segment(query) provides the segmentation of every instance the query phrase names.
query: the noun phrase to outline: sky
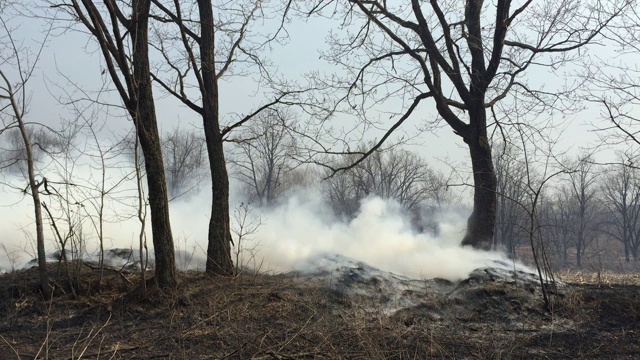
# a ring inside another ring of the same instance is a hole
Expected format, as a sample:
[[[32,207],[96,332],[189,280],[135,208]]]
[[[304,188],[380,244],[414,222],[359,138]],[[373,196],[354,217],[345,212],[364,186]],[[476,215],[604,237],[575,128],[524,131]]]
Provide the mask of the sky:
[[[363,206],[363,214],[350,224],[340,224],[325,214],[324,205],[314,198],[302,204],[299,195],[294,195],[283,206],[267,213],[258,214],[265,219],[261,246],[266,268],[281,271],[303,264],[308,254],[319,254],[339,247],[349,256],[353,256],[390,270],[417,277],[439,275],[434,269],[442,268],[450,257],[468,257],[474,261],[483,261],[495,255],[467,253],[461,250],[455,244],[462,236],[466,215],[447,213],[442,214],[441,225],[444,230],[440,237],[427,239],[408,231],[394,206],[379,199],[368,199]],[[109,80],[102,72],[100,57],[95,46],[85,34],[72,31],[62,32],[55,30],[56,35],[48,40],[29,86],[31,101],[28,119],[55,127],[64,119],[72,119],[74,115],[61,102],[67,102],[65,92],[77,97],[80,92],[77,86],[90,93],[102,87]],[[335,28],[335,23],[325,19],[310,18],[305,21],[297,20],[287,24],[288,40],[283,46],[275,46],[265,55],[275,64],[283,77],[304,82],[307,73],[317,71],[329,73],[337,69],[320,59],[319,49],[326,49],[325,40],[330,29]],[[462,140],[446,126],[433,132],[424,132],[407,147],[419,154],[433,167],[446,173],[455,169],[468,174],[467,151]],[[172,223],[178,246],[183,246],[185,251],[202,250],[208,218],[206,203],[199,203],[208,197],[203,195],[193,197],[191,202],[179,201],[172,204]],[[2,196],[0,203],[0,234],[4,234],[1,243],[11,245],[9,252],[19,254],[21,262],[33,255],[31,245],[19,228],[29,228],[30,202],[14,193]],[[221,112],[230,118],[234,114],[247,114],[264,101],[261,90],[252,77],[224,79],[220,84]],[[592,108],[563,119],[562,149],[577,153],[584,144],[596,143],[597,138],[588,124],[598,121],[597,111]],[[199,127],[200,119],[176,100],[165,96],[156,87],[158,121],[162,132],[177,127]],[[131,221],[108,225],[113,246],[129,247],[135,240]],[[25,46],[31,46],[42,39],[42,29],[23,19],[14,19],[9,23],[20,28],[17,35]],[[418,113],[403,125],[403,130],[410,134],[434,114],[431,106],[423,106]],[[120,133],[131,128],[131,122],[123,117],[115,117],[104,108],[99,116],[103,118],[109,117],[107,126],[112,132]],[[563,81],[543,71],[531,75],[553,86]],[[411,261],[390,261],[384,257],[389,251],[390,243],[398,255],[396,259],[411,258]],[[376,245],[375,250],[365,253],[359,252],[369,240]],[[103,99],[118,104],[118,98],[107,94]],[[367,136],[378,139],[382,131],[372,131]],[[231,202],[236,205],[243,200],[235,195]],[[383,218],[382,228],[371,226]],[[436,264],[432,267],[420,265],[421,261]],[[315,228],[307,239],[301,234]],[[460,277],[459,268],[449,273]],[[0,266],[7,267],[7,256],[4,263],[0,259]],[[80,170],[84,177],[88,177],[87,170]],[[445,254],[440,257],[433,257],[432,253]],[[294,216],[300,217],[299,221],[291,221]],[[391,100],[387,106],[398,105]]]
[[[54,30],[55,36],[49,38],[29,87],[31,94],[30,118],[48,124],[56,124],[61,119],[74,117],[61,102],[69,102],[61,90],[62,89],[77,97],[79,92],[74,86],[81,87],[83,91],[94,92],[109,83],[107,75],[102,73],[103,66],[95,44],[84,33]],[[277,65],[277,71],[282,77],[303,82],[308,73],[316,71],[329,73],[339,71],[337,67],[329,64],[320,58],[320,51],[327,50],[326,39],[330,30],[337,24],[326,19],[312,17],[303,21],[297,20],[287,24],[288,41],[282,46],[277,45],[264,54],[272,63]],[[432,132],[423,132],[408,145],[410,149],[422,155],[436,167],[447,170],[448,164],[460,165],[467,162],[467,149],[461,139],[446,125]],[[265,101],[253,77],[223,78],[220,84],[220,99],[221,113],[229,120],[236,114],[245,115]],[[591,109],[566,117],[556,114],[555,123],[561,123],[563,143],[569,144],[565,147],[576,151],[576,145],[590,147],[598,140],[590,124],[599,122],[598,110]],[[157,113],[161,131],[168,131],[177,126],[200,126],[200,119],[182,104],[171,97],[162,95],[162,90],[155,88],[156,96],[162,96],[161,100],[157,101]],[[429,102],[399,129],[411,135],[416,133],[415,129],[424,126],[424,122],[434,117],[433,103]],[[19,35],[32,44],[42,39],[43,24],[39,27],[22,22]],[[531,78],[540,79],[549,87],[559,86],[563,80],[545,70],[539,71],[533,68]],[[113,129],[129,129],[131,124],[126,118],[110,119],[109,127]],[[382,131],[373,130],[368,135],[371,139],[381,137]],[[392,109],[400,104],[391,99],[384,105]],[[112,103],[119,104],[119,99],[114,96],[102,97]],[[602,47],[597,53],[603,54],[609,51]],[[334,123],[348,120],[339,119]]]

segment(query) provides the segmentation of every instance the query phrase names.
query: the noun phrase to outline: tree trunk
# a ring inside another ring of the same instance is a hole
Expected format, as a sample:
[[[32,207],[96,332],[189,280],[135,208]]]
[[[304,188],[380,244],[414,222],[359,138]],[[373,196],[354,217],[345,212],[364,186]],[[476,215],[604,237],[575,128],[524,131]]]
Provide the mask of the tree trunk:
[[[581,268],[582,258],[582,245],[579,239],[577,244],[576,251],[576,264],[578,268]]]
[[[624,241],[624,246],[625,260],[626,262],[630,262],[630,241],[629,237],[626,233],[623,233]]]
[[[37,257],[40,282],[40,289],[42,294],[45,299],[50,299],[52,295],[51,288],[49,285],[49,281],[47,267],[46,255],[44,243],[44,231],[41,204],[39,196],[39,185],[35,179],[35,175],[33,153],[31,143],[24,123],[19,110],[13,98],[11,98],[12,106],[17,118],[19,128],[24,144],[27,157],[28,181],[34,205],[34,210],[36,230]]]
[[[491,150],[486,133],[486,129],[476,130],[475,136],[468,136],[465,139],[469,147],[472,163],[472,168],[474,176],[474,203],[473,211],[468,220],[467,230],[462,242],[462,246],[469,245],[477,249],[490,250],[493,236],[496,217],[496,192],[497,182],[494,170]]]
[[[212,200],[208,239],[206,272],[211,274],[224,275],[232,275],[233,265],[231,258],[231,237],[229,215],[229,182],[224,155],[222,139],[219,128],[219,118],[218,87],[215,68],[215,42],[213,9],[211,0],[198,0],[201,30],[200,47],[203,86],[202,90],[203,106],[203,122],[212,182]]]
[[[498,245],[500,242],[500,241],[497,235],[497,232],[494,232],[494,234],[492,248],[495,251],[499,250],[498,249]]]
[[[38,266],[40,282],[40,288],[42,295],[45,299],[50,299],[52,295],[51,287],[49,286],[49,282],[44,241],[44,229],[43,225],[41,204],[39,196],[39,188],[40,184],[36,181],[35,175],[33,151],[30,139],[24,122],[22,117],[23,113],[15,98],[12,86],[3,73],[1,75],[5,82],[6,90],[9,95],[8,98],[14,115],[24,144],[27,157],[27,162],[28,180],[34,206],[34,210],[36,229],[36,242]],[[21,86],[25,86],[24,82]]]
[[[136,87],[136,99],[133,119],[144,157],[148,188],[155,259],[155,280],[159,287],[165,289],[174,289],[177,285],[175,262],[175,252],[170,222],[167,189],[161,147],[156,118],[149,64],[148,45],[148,16],[150,9],[150,0],[134,0],[132,9],[133,69],[133,76]]]
[[[586,210],[584,185],[580,185],[580,191],[578,195],[578,200],[580,204],[579,215],[577,243],[577,267],[581,268],[583,257],[586,251],[585,234],[585,214]]]
[[[207,141],[212,143],[208,147],[210,165],[212,181],[212,195],[211,216],[209,225],[206,272],[218,275],[231,275],[233,271],[233,263],[231,257],[231,238],[229,212],[229,184],[225,160],[221,141],[210,141],[210,135],[206,135]],[[219,136],[219,133],[214,133],[213,136]]]

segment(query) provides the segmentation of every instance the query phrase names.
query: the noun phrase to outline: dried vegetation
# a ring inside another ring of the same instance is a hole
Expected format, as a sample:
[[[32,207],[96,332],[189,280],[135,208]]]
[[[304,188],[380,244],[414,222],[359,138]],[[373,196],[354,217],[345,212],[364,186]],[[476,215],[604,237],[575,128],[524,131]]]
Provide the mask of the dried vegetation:
[[[97,291],[97,272],[87,268],[79,297],[75,300],[60,287],[52,301],[46,302],[34,295],[38,282],[36,268],[0,276],[0,352],[2,358],[31,359],[155,359],[414,359],[437,358],[481,359],[496,358],[636,358],[640,352],[640,287],[637,274],[605,277],[606,281],[596,282],[587,274],[563,274],[562,279],[568,284],[559,291],[552,311],[544,311],[538,291],[500,282],[486,282],[464,287],[440,296],[425,294],[421,304],[390,313],[380,304],[370,303],[364,298],[350,297],[336,290],[323,279],[312,280],[279,275],[245,275],[234,278],[212,278],[200,273],[182,273],[177,294],[151,294],[144,300],[135,287],[135,273],[109,274],[102,281],[101,291]]]

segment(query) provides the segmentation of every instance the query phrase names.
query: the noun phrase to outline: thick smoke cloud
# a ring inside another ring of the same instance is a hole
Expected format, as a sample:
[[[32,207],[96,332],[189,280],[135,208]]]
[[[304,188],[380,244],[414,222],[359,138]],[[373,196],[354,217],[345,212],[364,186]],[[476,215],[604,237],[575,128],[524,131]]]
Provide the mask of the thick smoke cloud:
[[[250,266],[259,267],[261,271],[282,272],[295,270],[302,271],[314,271],[313,265],[322,255],[339,254],[364,262],[381,269],[416,278],[429,278],[438,277],[454,280],[463,278],[476,268],[489,265],[495,260],[505,260],[504,255],[493,252],[482,252],[460,247],[459,242],[463,235],[467,215],[454,211],[444,211],[436,216],[440,231],[438,235],[422,234],[415,232],[397,204],[374,197],[365,199],[356,218],[349,222],[336,218],[316,190],[303,189],[294,193],[274,208],[252,208],[249,218],[260,218],[262,223],[257,232],[239,244],[246,250],[242,255],[242,260]],[[199,194],[171,203],[172,227],[176,244],[178,266],[184,269],[204,269],[209,207],[208,194],[204,191]],[[0,268],[9,269],[12,261],[19,267],[24,266],[34,255],[32,240],[28,240],[20,227],[31,233],[32,221],[30,198],[24,198],[20,203],[0,208],[2,241],[11,255],[11,260],[0,248]],[[137,248],[137,235],[139,224],[132,219],[124,222],[105,224],[107,237],[106,248]],[[57,248],[49,233],[47,246],[51,253]],[[17,196],[11,199],[5,195],[4,204],[15,203]],[[230,202],[237,205],[243,201],[235,196]],[[96,244],[88,244],[89,253],[96,250]]]
[[[481,252],[459,246],[465,226],[466,216],[452,211],[438,214],[439,235],[419,234],[415,232],[397,204],[375,197],[365,199],[356,218],[348,223],[337,220],[316,193],[299,192],[281,205],[262,214],[265,222],[255,239],[259,242],[259,254],[265,258],[264,265],[278,271],[284,271],[292,269],[314,271],[307,266],[320,256],[337,253],[369,264],[375,267],[415,278],[429,278],[438,277],[457,280],[465,277],[476,268],[490,265],[493,260],[505,260],[501,254],[492,252]]]

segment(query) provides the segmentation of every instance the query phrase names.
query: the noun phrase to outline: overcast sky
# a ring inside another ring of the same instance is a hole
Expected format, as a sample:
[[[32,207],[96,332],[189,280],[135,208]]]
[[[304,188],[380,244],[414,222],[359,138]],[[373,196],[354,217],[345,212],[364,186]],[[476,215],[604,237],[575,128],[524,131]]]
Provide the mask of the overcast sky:
[[[67,107],[58,103],[58,98],[65,100],[64,90],[78,96],[71,82],[91,93],[106,85],[110,89],[108,75],[103,74],[101,55],[96,50],[96,46],[86,34],[70,31],[63,34],[55,30],[55,36],[48,41],[29,87],[31,99],[28,120],[42,123],[55,127],[63,120],[74,117]],[[276,46],[266,55],[276,67],[281,76],[304,83],[305,74],[314,71],[331,73],[338,70],[320,59],[320,51],[326,48],[325,40],[329,30],[337,24],[329,20],[312,18],[305,21],[295,20],[287,25],[289,40],[283,46]],[[417,152],[434,167],[446,172],[456,167],[463,172],[469,172],[467,148],[459,137],[453,134],[450,128],[445,126],[431,133],[424,133],[412,141],[411,150]],[[220,84],[220,102],[222,114],[231,118],[235,114],[248,114],[265,100],[252,77],[224,79]],[[563,130],[559,152],[567,150],[574,154],[578,153],[581,147],[593,147],[598,140],[590,124],[599,122],[599,109],[593,108],[556,121]],[[160,129],[168,132],[176,126],[187,127],[200,127],[201,119],[170,96],[163,96],[163,91],[156,86],[155,90],[157,111]],[[10,27],[20,26],[14,35],[25,47],[32,46],[42,40],[43,22],[15,17],[8,22]],[[410,135],[435,115],[431,103],[426,101],[401,129]],[[544,83],[554,88],[564,80],[544,70],[535,70],[529,75],[538,83]],[[105,112],[103,117],[109,117],[108,126],[115,131],[128,131],[132,123],[125,117],[113,117]],[[608,57],[612,49],[602,46],[594,50],[595,54]],[[611,160],[611,150],[596,156],[599,161]],[[119,98],[106,94],[104,101],[120,104]],[[373,131],[367,135],[372,139],[381,137],[381,131]],[[388,106],[399,106],[399,101],[389,101]],[[202,213],[202,221],[206,224],[206,213]],[[542,118],[548,118],[552,114],[542,114]],[[24,201],[21,206],[29,208],[28,203]],[[335,121],[340,126],[341,117]],[[11,209],[4,207],[5,212]]]
[[[96,46],[86,34],[69,31],[49,39],[29,88],[31,92],[30,120],[54,125],[62,118],[68,118],[72,116],[66,108],[59,104],[57,98],[66,96],[55,86],[60,86],[68,91],[73,91],[70,80],[88,92],[95,91],[110,83],[106,74],[102,74],[101,56],[96,50]],[[284,78],[304,81],[305,74],[313,71],[330,72],[339,70],[320,59],[319,52],[327,47],[325,40],[329,30],[337,24],[326,19],[311,18],[306,21],[295,20],[287,25],[289,40],[285,45],[273,47],[272,51],[266,54]],[[467,151],[462,141],[447,126],[430,133],[424,133],[412,142],[417,145],[409,147],[437,167],[445,158],[447,163],[466,161]],[[247,114],[264,101],[254,80],[249,77],[224,78],[220,85],[220,101],[222,114]],[[564,147],[576,152],[580,146],[591,146],[597,138],[588,125],[598,120],[598,109],[592,109],[560,120],[564,132],[562,136]],[[156,87],[157,106],[160,129],[167,131],[177,126],[199,126],[200,120],[194,113]],[[31,40],[42,40],[43,22],[16,20],[13,24],[21,23],[17,37],[23,38],[26,45]],[[433,117],[433,103],[428,102],[403,125],[402,130],[410,134],[423,125],[424,121]],[[531,74],[533,79],[556,87],[563,80],[545,70],[538,72],[535,68]],[[109,120],[109,126],[114,129],[129,128],[131,123],[124,117]],[[609,49],[602,47],[596,51],[600,54],[610,53]],[[121,103],[117,97],[105,97],[115,104]],[[380,136],[381,132],[372,131],[369,135],[373,138]],[[388,107],[394,107],[394,103],[390,101]]]

